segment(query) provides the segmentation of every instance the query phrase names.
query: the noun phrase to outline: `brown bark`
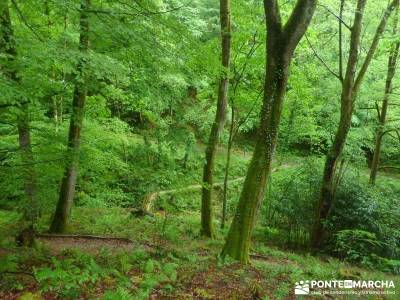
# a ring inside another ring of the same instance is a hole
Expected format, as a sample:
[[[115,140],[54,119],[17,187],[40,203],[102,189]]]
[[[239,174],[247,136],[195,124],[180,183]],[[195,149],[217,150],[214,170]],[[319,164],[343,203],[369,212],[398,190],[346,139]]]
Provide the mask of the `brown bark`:
[[[337,131],[332,145],[327,155],[325,163],[320,198],[318,204],[316,219],[313,230],[311,240],[311,244],[313,248],[320,248],[324,237],[324,231],[323,224],[330,212],[334,198],[336,165],[339,160],[344,148],[345,144],[351,125],[351,120],[357,93],[377,47],[381,36],[386,26],[389,17],[393,10],[398,4],[400,0],[393,0],[387,8],[377,28],[371,45],[365,58],[358,75],[356,75],[360,44],[363,14],[367,0],[358,0],[355,14],[354,23],[351,30],[350,47],[350,51],[345,76],[342,82],[341,103],[340,119]]]
[[[267,28],[267,54],[266,75],[263,104],[261,112],[260,126],[258,131],[256,144],[233,221],[231,225],[227,239],[221,255],[224,257],[228,255],[244,263],[248,263],[252,233],[258,208],[263,200],[266,183],[271,171],[271,164],[277,138],[284,97],[287,84],[289,67],[295,48],[307,29],[315,10],[317,0],[299,0],[286,24],[282,26],[277,0],[264,0]]]
[[[201,233],[203,236],[212,237],[213,233],[212,199],[212,192],[213,178],[214,164],[217,147],[220,137],[221,132],[223,129],[225,121],[228,93],[230,60],[231,38],[231,25],[230,0],[220,0],[220,12],[221,34],[222,58],[222,74],[220,79],[218,95],[217,111],[216,114],[207,145],[205,157],[206,161],[203,172],[203,183],[201,205]]]
[[[381,147],[384,134],[384,128],[386,123],[386,119],[389,103],[389,99],[392,92],[392,84],[394,76],[396,72],[396,67],[399,54],[400,42],[396,42],[390,52],[388,62],[388,67],[387,71],[384,95],[382,104],[379,115],[379,123],[375,135],[376,137],[374,154],[371,167],[370,182],[373,186],[375,184],[379,166],[381,151]],[[397,7],[396,18],[394,24],[393,33],[395,37],[397,33],[398,9]]]
[[[21,160],[24,167],[23,172],[25,193],[27,201],[24,205],[24,214],[23,221],[27,223],[30,228],[29,230],[23,229],[23,232],[33,232],[38,213],[37,192],[36,175],[33,163],[34,163],[34,159],[32,150],[29,123],[28,101],[22,100],[17,119],[18,125],[17,123],[19,141],[19,145],[21,152]],[[10,14],[7,0],[0,5],[0,27],[0,51],[6,54],[7,65],[1,68],[5,75],[16,84],[19,85],[20,80],[14,65],[16,60],[17,54]]]
[[[75,86],[73,96],[72,111],[69,130],[68,145],[68,155],[63,177],[61,183],[60,195],[50,229],[50,232],[56,233],[60,233],[65,231],[71,207],[74,199],[75,189],[78,173],[79,155],[80,149],[81,131],[83,123],[84,113],[84,107],[86,99],[87,90],[85,81],[86,75],[86,55],[88,51],[89,43],[89,23],[87,11],[90,7],[90,0],[82,0],[81,4],[80,27],[80,32],[79,49],[82,56],[79,61],[77,67],[77,76],[75,80]]]

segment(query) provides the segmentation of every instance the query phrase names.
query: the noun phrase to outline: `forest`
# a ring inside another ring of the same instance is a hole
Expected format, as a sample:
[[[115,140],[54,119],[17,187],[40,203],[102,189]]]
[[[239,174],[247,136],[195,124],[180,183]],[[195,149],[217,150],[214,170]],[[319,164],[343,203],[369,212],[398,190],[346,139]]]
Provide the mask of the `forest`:
[[[264,299],[400,299],[400,0],[0,0],[0,299],[38,300],[43,299]]]

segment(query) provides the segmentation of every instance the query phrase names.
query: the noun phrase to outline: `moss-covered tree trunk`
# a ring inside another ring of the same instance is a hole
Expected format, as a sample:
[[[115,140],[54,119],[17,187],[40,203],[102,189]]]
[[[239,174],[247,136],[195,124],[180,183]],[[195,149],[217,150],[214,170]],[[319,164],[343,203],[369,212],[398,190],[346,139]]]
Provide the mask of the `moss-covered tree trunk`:
[[[382,105],[379,114],[379,123],[376,130],[375,137],[375,145],[374,154],[371,167],[370,178],[370,182],[373,186],[375,184],[380,162],[381,150],[382,141],[385,133],[386,118],[389,104],[389,99],[392,92],[393,79],[395,75],[396,71],[396,67],[399,54],[400,43],[398,40],[391,50],[389,56],[384,95]],[[398,18],[398,7],[394,24],[393,33],[395,37],[398,33],[397,28]]]
[[[294,50],[307,29],[315,10],[317,0],[299,0],[286,24],[282,26],[278,3],[274,0],[264,0],[267,28],[267,42],[266,47],[267,59],[263,106],[262,105],[260,125],[257,135],[257,141],[251,162],[247,174],[233,221],[221,255],[224,257],[229,256],[244,263],[248,263],[251,241],[251,237],[258,209],[264,197],[266,183],[271,171],[272,158],[277,139],[279,126],[288,77],[288,71]]]
[[[351,125],[351,121],[357,94],[363,79],[378,45],[381,36],[386,27],[387,21],[395,7],[399,5],[399,0],[393,0],[388,6],[377,28],[372,42],[358,75],[356,75],[359,57],[359,53],[362,25],[362,21],[365,7],[367,0],[358,0],[353,25],[351,29],[350,45],[350,49],[345,76],[342,82],[341,103],[340,119],[337,131],[335,135],[334,141],[327,155],[325,163],[321,191],[320,197],[318,204],[316,218],[311,237],[311,246],[314,248],[320,248],[325,236],[324,227],[324,222],[327,218],[330,212],[333,203],[335,191],[335,175],[336,167],[344,148]]]
[[[68,143],[68,154],[60,191],[59,198],[54,216],[50,228],[50,232],[59,233],[65,231],[71,207],[74,199],[75,189],[78,173],[78,168],[80,147],[81,131],[83,123],[84,113],[84,109],[87,91],[86,82],[86,70],[87,59],[86,55],[88,51],[89,43],[89,29],[88,10],[90,7],[90,0],[82,0],[80,14],[80,31],[79,48],[81,56],[77,66],[75,84],[73,95],[72,111],[69,130]]]
[[[213,233],[212,194],[213,176],[215,156],[221,133],[223,129],[225,121],[228,93],[231,43],[231,23],[230,0],[220,0],[220,15],[221,35],[222,57],[222,67],[221,76],[219,84],[217,108],[215,119],[211,131],[206,149],[204,170],[203,171],[203,183],[201,205],[201,233],[203,236],[212,237]]]
[[[18,137],[21,156],[21,160],[23,167],[24,188],[27,201],[24,205],[23,216],[24,227],[28,226],[30,229],[23,228],[22,232],[29,232],[33,234],[38,213],[37,192],[36,175],[34,165],[34,159],[32,149],[29,122],[29,105],[25,99],[21,99],[17,119]],[[15,43],[12,25],[11,21],[8,1],[3,1],[0,5],[0,51],[5,57],[5,65],[1,67],[1,71],[18,86],[20,83],[20,79],[18,76],[15,64],[17,56],[17,51]],[[26,239],[30,244],[34,237],[32,236],[25,239],[21,240],[22,245]]]

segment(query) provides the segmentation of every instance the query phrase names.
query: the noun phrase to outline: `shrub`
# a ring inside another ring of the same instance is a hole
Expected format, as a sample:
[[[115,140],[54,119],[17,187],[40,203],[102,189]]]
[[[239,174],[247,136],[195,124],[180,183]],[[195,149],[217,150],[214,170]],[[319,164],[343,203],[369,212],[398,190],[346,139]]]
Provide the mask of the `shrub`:
[[[335,244],[335,250],[341,258],[348,261],[360,263],[367,266],[373,266],[377,261],[379,259],[376,253],[379,253],[384,246],[382,242],[378,241],[376,235],[373,233],[361,230],[342,230],[335,235],[336,239]]]
[[[400,217],[399,200],[397,196],[399,192],[397,185],[388,184],[372,187],[363,178],[353,173],[349,173],[344,179],[337,192],[335,202],[330,217],[326,223],[326,227],[329,233],[328,244],[328,249],[332,251],[332,247],[337,246],[338,238],[361,238],[365,241],[370,241],[375,240],[385,247],[367,247],[370,252],[376,255],[391,259],[399,256],[400,236],[399,223]],[[350,244],[354,251],[359,251],[354,244]]]
[[[52,257],[50,267],[34,268],[34,274],[35,278],[39,284],[41,291],[46,292],[52,292],[65,299],[74,299],[82,294],[83,290],[94,286],[94,284],[108,273],[96,263],[93,258],[87,255],[74,253],[72,257],[60,260]]]
[[[329,253],[366,266],[397,272],[399,268],[398,258],[400,254],[400,200],[398,196],[400,192],[400,185],[389,178],[375,186],[371,186],[368,182],[368,178],[364,174],[355,172],[349,168],[341,180],[335,194],[335,199],[330,214],[324,225],[327,233],[324,250]],[[263,210],[265,228],[263,233],[272,241],[295,247],[304,247],[309,245],[309,237],[315,218],[315,210],[320,191],[321,182],[320,182],[322,166],[318,161],[306,161],[302,166],[295,169],[285,168],[272,174]]]
[[[304,246],[308,245],[309,233],[313,224],[315,205],[319,190],[320,182],[319,170],[321,169],[319,163],[310,160],[300,167],[295,169],[287,168],[272,174],[271,181],[265,200],[264,211],[268,233],[273,234],[276,238],[276,232],[273,228],[278,229],[281,242],[294,246]]]

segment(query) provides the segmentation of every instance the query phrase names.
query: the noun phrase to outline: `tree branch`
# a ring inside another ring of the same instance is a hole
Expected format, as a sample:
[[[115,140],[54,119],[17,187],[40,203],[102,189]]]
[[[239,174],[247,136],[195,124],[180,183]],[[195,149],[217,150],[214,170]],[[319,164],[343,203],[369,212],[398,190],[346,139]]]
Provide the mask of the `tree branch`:
[[[27,21],[21,10],[20,10],[16,1],[17,0],[11,0],[12,3],[20,19],[32,32],[38,39],[38,40],[42,42],[44,41],[41,37]]]
[[[351,31],[351,26],[348,25],[342,18],[342,14],[339,15],[339,16],[333,12],[330,8],[322,4],[318,3],[317,5],[322,7],[324,8],[331,14],[338,19],[340,23],[344,25],[347,29]]]
[[[180,10],[182,8],[187,6],[189,2],[185,4],[180,5],[182,6],[174,7],[173,8],[163,11],[152,11],[144,7],[143,6],[138,0],[134,0],[135,3],[144,11],[148,14],[153,15],[159,14],[163,14],[172,12]],[[126,5],[128,5],[128,4],[121,1],[117,1]]]
[[[341,0],[339,16],[340,17],[339,22],[339,64],[339,79],[342,83],[343,81],[343,45],[342,41],[343,37],[342,32],[342,23],[341,19],[342,19],[343,12],[345,1],[346,0]]]
[[[276,32],[281,32],[282,30],[282,24],[281,17],[277,0],[264,0],[264,5],[266,18],[266,22],[268,30],[272,30]]]
[[[387,7],[377,28],[371,45],[365,58],[360,71],[355,81],[354,88],[354,92],[357,93],[366,72],[375,52],[382,34],[385,29],[387,22],[388,19],[393,11],[399,4],[399,0],[393,0]]]
[[[298,0],[288,20],[284,26],[283,31],[283,36],[287,43],[287,50],[290,52],[294,51],[295,46],[296,46],[307,29],[309,23],[310,23],[316,7],[317,0]]]
[[[342,78],[327,65],[327,64],[320,56],[316,51],[310,41],[306,33],[305,36],[307,42],[309,46],[313,52],[315,56],[325,67],[329,72],[341,81],[342,81]]]
[[[23,105],[29,104],[31,102],[29,101],[22,101],[24,102],[10,103],[0,104],[0,109],[2,108],[15,107],[19,107]]]
[[[237,135],[241,126],[246,123],[254,109],[257,103],[257,102],[263,93],[264,91],[264,86],[259,92],[257,96],[252,105],[252,106],[248,112],[245,117],[240,120],[237,125],[234,133],[232,139]]]
[[[9,167],[13,168],[14,167],[18,167],[29,166],[39,164],[44,164],[53,162],[62,161],[65,159],[63,158],[58,158],[60,159],[55,159],[43,161],[39,161],[30,163],[22,164],[13,165],[7,164],[0,165],[0,167]]]
[[[400,131],[400,128],[390,128],[392,129],[385,130],[382,134],[382,136],[394,131],[394,132],[398,132],[399,129]]]
[[[379,102],[375,102],[375,107],[377,112],[378,118],[379,121],[381,118],[381,114],[380,109],[378,103]]]

